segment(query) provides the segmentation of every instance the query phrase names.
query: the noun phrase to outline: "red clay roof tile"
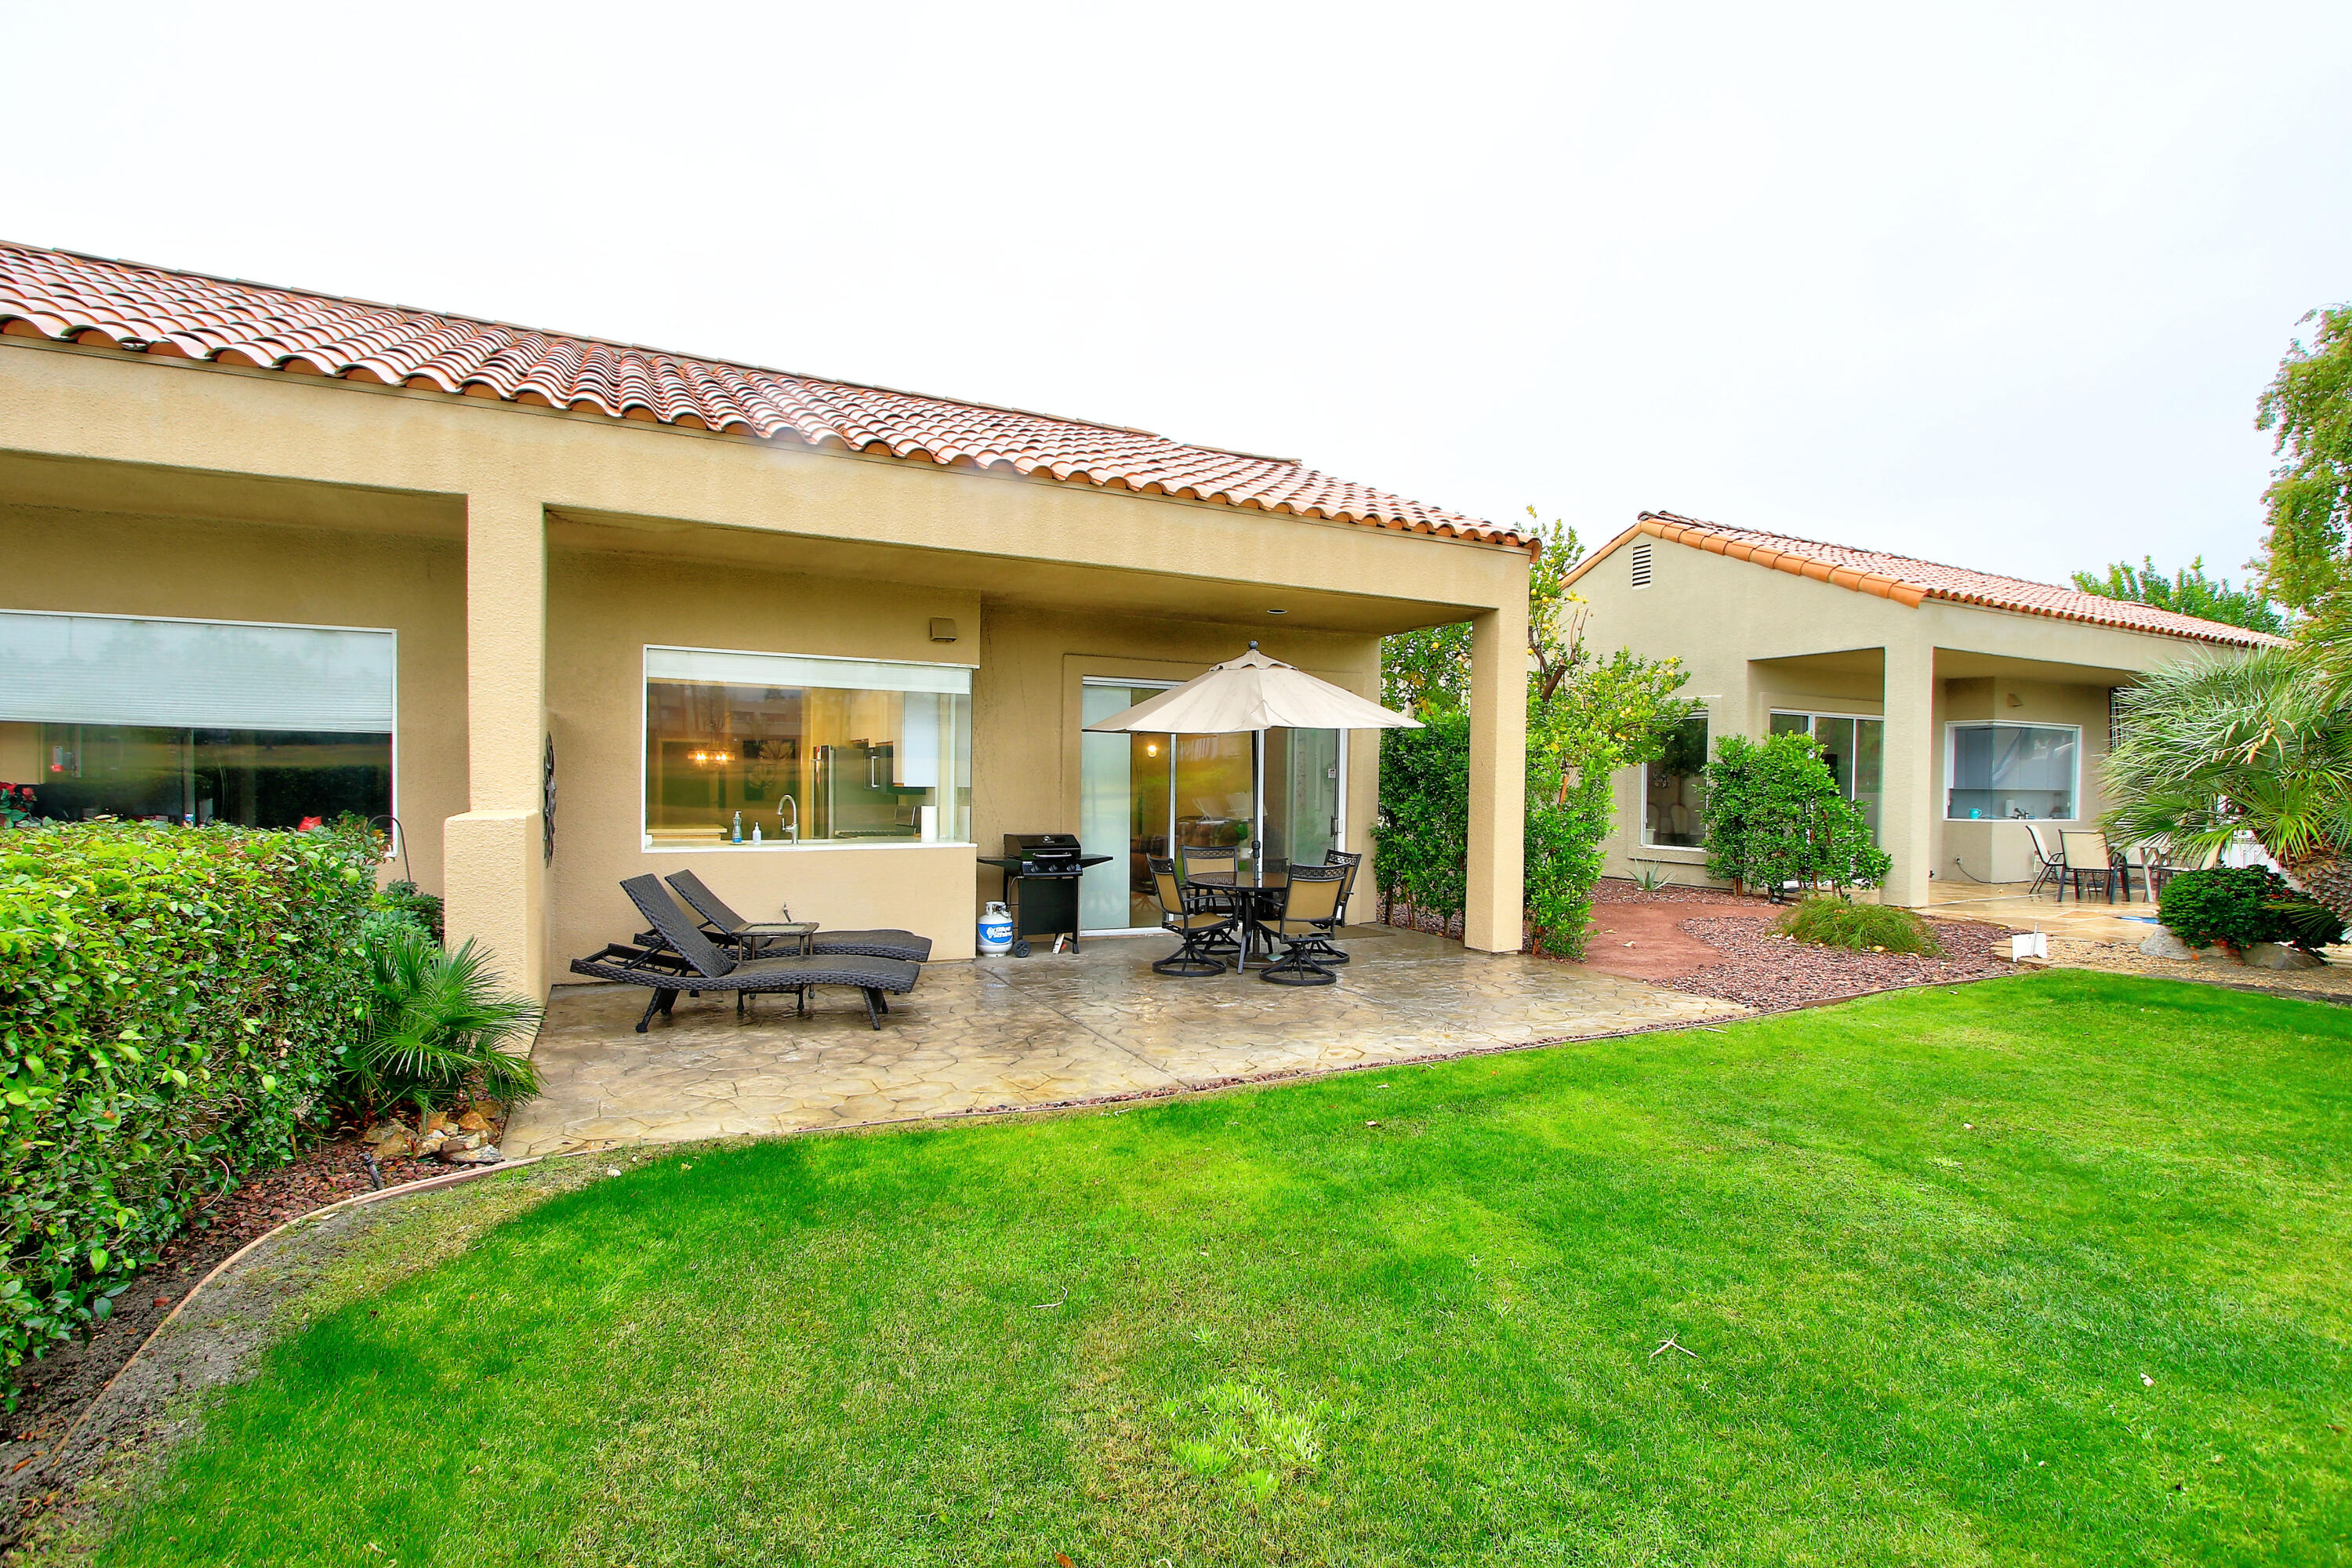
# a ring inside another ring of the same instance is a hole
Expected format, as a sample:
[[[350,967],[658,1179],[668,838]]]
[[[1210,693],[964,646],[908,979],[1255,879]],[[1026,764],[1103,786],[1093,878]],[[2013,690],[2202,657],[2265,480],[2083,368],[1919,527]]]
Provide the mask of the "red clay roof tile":
[[[1663,512],[1643,512],[1628,534],[1642,533],[1893,599],[1913,608],[1930,598],[2207,642],[2252,647],[2273,645],[2281,640],[2262,633],[2064,587],[1842,545],[1714,524]]]
[[[533,404],[936,463],[1050,476],[1058,480],[1538,550],[1533,537],[1278,459],[1181,443],[1139,430],[822,379],[485,321],[0,242],[0,332]]]

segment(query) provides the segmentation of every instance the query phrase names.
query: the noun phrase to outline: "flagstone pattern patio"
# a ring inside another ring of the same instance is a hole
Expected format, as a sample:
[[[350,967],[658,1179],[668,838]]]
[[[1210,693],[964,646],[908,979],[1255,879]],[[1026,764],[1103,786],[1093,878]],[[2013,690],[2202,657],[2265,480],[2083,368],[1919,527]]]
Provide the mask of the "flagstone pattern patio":
[[[810,1018],[795,1018],[790,998],[755,1000],[751,1016],[738,1021],[730,997],[680,998],[672,1020],[634,1034],[646,993],[616,986],[560,987],[534,1050],[545,1092],[516,1112],[504,1143],[509,1157],[627,1142],[663,1142],[858,1125],[1213,1087],[1263,1076],[1380,1064],[1737,1016],[1748,1009],[1575,965],[1468,952],[1458,942],[1381,926],[1348,931],[1355,960],[1328,988],[1278,988],[1250,973],[1190,981],[1159,976],[1148,965],[1171,951],[1167,938],[1094,938],[1079,952],[934,964],[875,1032],[850,994],[817,992]]]

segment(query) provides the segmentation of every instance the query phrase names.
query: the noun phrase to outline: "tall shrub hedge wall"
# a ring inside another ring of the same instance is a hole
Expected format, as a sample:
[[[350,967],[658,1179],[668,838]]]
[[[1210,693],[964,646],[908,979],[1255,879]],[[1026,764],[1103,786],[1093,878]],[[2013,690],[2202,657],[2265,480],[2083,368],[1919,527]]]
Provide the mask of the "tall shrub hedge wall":
[[[293,1153],[300,1123],[324,1092],[365,1008],[366,972],[360,929],[373,891],[373,839],[362,830],[294,833],[92,822],[0,832],[0,1086],[7,1123],[0,1205],[7,1254],[0,1282],[0,1347],[7,1372],[110,1310],[111,1300],[205,1196]]]
[[[1381,892],[1390,899],[1402,899],[1417,910],[1449,919],[1464,910],[1466,900],[1469,720],[1459,710],[1431,714],[1423,729],[1386,731],[1381,738],[1379,811],[1373,832],[1376,868]]]

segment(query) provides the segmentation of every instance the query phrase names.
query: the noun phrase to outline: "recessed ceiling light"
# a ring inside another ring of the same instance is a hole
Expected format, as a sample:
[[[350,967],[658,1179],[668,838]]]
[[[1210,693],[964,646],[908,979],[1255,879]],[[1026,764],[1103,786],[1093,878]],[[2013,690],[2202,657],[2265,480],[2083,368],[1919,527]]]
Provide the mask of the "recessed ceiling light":
[[[1276,608],[1269,608],[1265,613],[1276,616],[1286,615],[1288,613],[1286,609]]]

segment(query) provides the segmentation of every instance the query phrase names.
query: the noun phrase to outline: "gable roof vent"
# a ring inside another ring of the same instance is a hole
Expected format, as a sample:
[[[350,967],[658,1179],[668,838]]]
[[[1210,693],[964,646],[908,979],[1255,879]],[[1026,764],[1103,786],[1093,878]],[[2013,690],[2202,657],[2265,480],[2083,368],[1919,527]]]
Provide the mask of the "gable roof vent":
[[[1631,554],[1631,584],[1637,589],[1645,587],[1651,584],[1653,567],[1653,549],[1651,542],[1643,540],[1633,544]]]

